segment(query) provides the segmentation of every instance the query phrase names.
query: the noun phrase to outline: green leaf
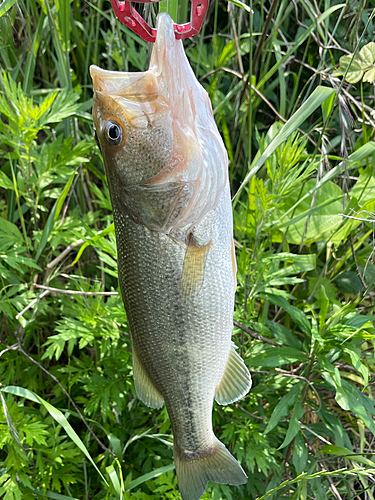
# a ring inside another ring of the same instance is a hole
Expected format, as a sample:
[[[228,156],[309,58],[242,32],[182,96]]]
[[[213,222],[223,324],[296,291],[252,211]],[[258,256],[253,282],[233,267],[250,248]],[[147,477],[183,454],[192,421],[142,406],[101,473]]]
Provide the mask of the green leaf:
[[[278,347],[267,344],[255,347],[252,353],[256,353],[249,356],[249,366],[277,367],[289,363],[293,363],[297,361],[301,362],[305,362],[309,360],[309,357],[301,351],[290,347]]]
[[[41,116],[39,122],[41,128],[51,123],[59,123],[64,119],[75,114],[81,105],[76,102],[81,98],[79,94],[72,91],[63,90],[62,92],[54,93],[51,96],[47,97],[47,101],[42,109],[43,113]]]
[[[372,83],[372,82],[375,77],[375,68],[373,67],[375,60],[375,42],[370,42],[362,48],[355,57],[353,54],[340,57],[340,64],[338,69],[333,72],[333,76],[344,76],[347,82],[354,84],[360,81],[363,76],[363,81]]]
[[[360,293],[364,289],[361,281],[358,275],[355,271],[345,271],[334,279],[334,283],[340,291],[350,294],[355,294]]]
[[[16,190],[15,189],[14,185],[8,177],[4,172],[0,170],[0,187],[4,189]]]
[[[367,387],[369,380],[369,370],[361,361],[361,351],[350,343],[344,344],[343,351],[347,353],[350,357],[352,365],[362,376],[364,380],[364,386]]]
[[[68,496],[53,492],[49,491],[44,491],[40,489],[36,488],[31,488],[27,487],[27,489],[31,491],[35,494],[42,496],[42,498],[49,498],[55,500],[78,500],[78,499],[74,497]]]
[[[373,168],[366,168],[364,171],[360,172],[358,179],[353,186],[349,193],[351,198],[356,198],[357,202],[362,206],[365,202],[374,200],[375,182],[374,173]]]
[[[293,464],[296,469],[298,475],[305,471],[308,455],[308,451],[302,432],[298,432],[297,436],[296,436],[294,444],[293,459]]]
[[[175,22],[177,22],[178,10],[178,0],[167,0],[165,1],[161,1],[159,4],[159,12],[167,12]]]
[[[110,448],[120,460],[122,457],[122,448],[121,441],[119,438],[112,434],[110,434],[107,436],[109,441],[110,447]]]
[[[371,432],[375,435],[375,427],[373,414],[375,414],[374,407],[374,402],[367,397],[362,393],[352,384],[346,380],[342,380],[341,387],[337,386],[336,401],[344,410],[351,410],[361,419]]]
[[[17,226],[13,223],[9,221],[4,218],[0,217],[0,232],[3,232],[4,234],[0,235],[3,241],[5,240],[5,236],[10,237],[8,236],[13,236],[19,244],[23,241],[22,235],[20,231]]]
[[[335,94],[333,94],[325,100],[321,105],[323,117],[323,121],[326,122],[331,113],[335,97]]]
[[[114,227],[114,223],[112,223],[112,224],[102,231],[101,231],[93,237],[89,239],[83,244],[78,253],[73,263],[73,265],[77,263],[84,251],[88,246],[93,245],[97,242],[102,238],[115,231]]]
[[[331,88],[320,86],[318,86],[312,94],[284,125],[280,132],[272,141],[261,156],[253,161],[250,172],[246,176],[233,199],[233,208],[234,208],[238,200],[240,194],[249,181],[259,170],[270,156],[283,142],[287,140],[290,135],[297,130],[304,121],[327,99],[336,91]]]
[[[365,457],[360,454],[355,454],[349,449],[333,445],[325,445],[318,453],[324,453],[330,455],[338,456],[347,458],[347,459],[355,461],[371,467],[375,466],[374,462]]]
[[[332,413],[332,412],[327,409],[322,401],[320,412],[319,410],[318,415],[325,426],[327,430],[332,432],[336,443],[340,446],[345,446],[345,444],[350,442],[348,435],[343,428],[342,424],[339,418]]]
[[[145,474],[134,480],[127,484],[126,491],[129,491],[134,488],[145,482],[155,478],[170,471],[175,469],[175,464],[171,464],[154,470],[146,474]]]
[[[363,75],[363,71],[361,61],[358,59],[354,59],[352,55],[345,55],[340,58],[340,66],[338,70],[332,74],[334,76],[338,76],[345,75],[345,80],[349,83],[355,84],[360,81]]]
[[[0,497],[6,500],[22,500],[22,494],[16,481],[15,477],[5,473],[0,477]]]
[[[113,464],[105,468],[108,474],[113,485],[115,491],[119,498],[122,500],[122,493],[123,489],[121,488],[121,484],[116,471]]]
[[[239,7],[244,9],[248,12],[250,13],[251,11],[251,7],[242,2],[238,0],[229,0],[231,3]]]
[[[313,295],[316,299],[320,300],[321,294],[321,287],[323,287],[326,295],[329,301],[333,302],[336,298],[337,294],[337,289],[331,282],[328,278],[315,278],[311,277],[308,282],[309,288],[309,294],[313,293]]]
[[[288,413],[290,408],[294,405],[300,394],[303,385],[302,382],[297,382],[290,390],[278,403],[275,408],[273,412],[270,420],[264,432],[266,434],[270,432],[279,422],[282,418],[286,417]]]
[[[280,323],[268,320],[267,319],[266,324],[273,336],[281,343],[285,345],[296,349],[301,350],[302,346],[302,343],[300,339],[286,328],[285,326]]]
[[[299,205],[316,192],[320,190],[322,186],[329,182],[333,179],[340,175],[344,169],[347,170],[355,166],[364,159],[372,156],[375,152],[375,141],[369,141],[347,157],[345,161],[340,162],[338,165],[325,174],[323,178],[312,187],[307,193],[300,197],[293,207],[289,208],[283,215],[283,218],[288,216],[294,212]]]
[[[363,80],[363,82],[367,82],[372,84],[375,80],[375,67],[374,67],[364,73]]]
[[[0,18],[9,10],[10,10],[12,6],[16,3],[17,0],[4,0],[0,5]]]
[[[355,151],[348,156],[349,157],[336,168],[345,166],[347,168],[354,163],[359,162],[363,159],[372,155],[375,151],[375,141],[370,141],[365,144]],[[322,183],[325,179],[329,180],[336,176],[336,172],[331,173],[333,169],[325,175],[321,181]]]
[[[278,449],[281,449],[289,445],[294,438],[300,430],[300,425],[299,421],[304,414],[304,409],[301,403],[301,395],[296,402],[290,419],[288,428],[286,436],[283,442]]]
[[[50,213],[43,231],[42,237],[36,254],[35,261],[37,262],[43,250],[46,245],[50,235],[52,232],[54,227],[56,210],[57,210],[57,202],[56,202],[52,209]]]
[[[285,221],[274,226],[279,229],[288,228],[287,238],[290,243],[299,244],[303,241],[307,243],[322,241],[326,241],[336,230],[342,224],[343,199],[343,193],[339,186],[332,182],[328,182],[318,190],[313,199],[313,195],[308,195],[301,204],[299,201],[306,194],[311,192],[316,182],[315,180],[308,180],[304,185],[300,193],[295,192],[288,197],[284,206],[283,213],[278,212],[281,220]],[[294,216],[286,222],[283,216],[286,210]]]
[[[319,334],[320,332],[321,334],[325,324],[330,302],[327,296],[324,286],[321,285],[320,303],[319,324]]]
[[[107,486],[109,485],[100,471],[83,443],[61,412],[45,400],[28,389],[16,386],[8,386],[0,389],[0,391],[18,396],[43,405],[50,414],[56,421],[61,426],[76,445],[83,453],[93,465]]]
[[[364,67],[373,65],[375,61],[375,44],[374,42],[370,42],[364,46],[360,49],[359,54],[361,60],[363,64],[361,65]]]
[[[304,312],[297,308],[298,307],[293,306],[283,297],[266,293],[262,295],[272,303],[284,309],[290,316],[295,323],[300,327],[302,331],[308,335],[312,334],[311,333],[311,325]]]
[[[78,172],[74,171],[64,188],[58,199],[55,203],[50,213],[46,223],[38,249],[36,254],[35,261],[37,262],[41,254],[45,247],[52,232],[53,231],[55,222],[58,217],[62,207],[64,201],[69,191],[75,177],[76,177],[77,173]]]

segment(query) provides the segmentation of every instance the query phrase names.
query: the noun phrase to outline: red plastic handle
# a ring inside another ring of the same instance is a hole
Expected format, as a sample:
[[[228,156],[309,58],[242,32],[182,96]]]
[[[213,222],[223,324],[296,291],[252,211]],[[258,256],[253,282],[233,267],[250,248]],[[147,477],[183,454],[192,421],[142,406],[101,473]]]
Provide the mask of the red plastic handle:
[[[110,0],[116,15],[120,21],[146,41],[154,43],[156,39],[157,30],[150,27],[146,21],[142,17],[132,6],[130,0]],[[192,5],[191,10],[191,21],[184,24],[174,24],[174,28],[176,39],[181,39],[190,37],[196,34],[200,31],[208,8],[208,0],[191,0]],[[137,0],[137,3],[156,3],[161,0]]]

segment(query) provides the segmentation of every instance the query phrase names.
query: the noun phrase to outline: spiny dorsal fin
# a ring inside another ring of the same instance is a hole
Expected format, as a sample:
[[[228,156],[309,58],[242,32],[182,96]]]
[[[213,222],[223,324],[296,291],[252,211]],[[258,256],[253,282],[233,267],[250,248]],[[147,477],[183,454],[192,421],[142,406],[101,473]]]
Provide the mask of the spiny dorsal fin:
[[[215,392],[215,399],[219,405],[226,405],[234,402],[245,396],[251,388],[252,382],[250,373],[243,360],[236,351],[236,346],[232,343],[231,349],[223,377]]]
[[[211,241],[204,245],[200,245],[192,233],[189,234],[188,241],[183,266],[181,284],[182,296],[186,299],[197,293],[202,285],[203,282],[205,265],[208,252],[211,245]]]
[[[146,406],[157,409],[162,407],[164,403],[164,400],[162,396],[156,389],[149,378],[141,364],[135,351],[134,346],[132,350],[133,372],[134,382],[136,391],[139,398]]]

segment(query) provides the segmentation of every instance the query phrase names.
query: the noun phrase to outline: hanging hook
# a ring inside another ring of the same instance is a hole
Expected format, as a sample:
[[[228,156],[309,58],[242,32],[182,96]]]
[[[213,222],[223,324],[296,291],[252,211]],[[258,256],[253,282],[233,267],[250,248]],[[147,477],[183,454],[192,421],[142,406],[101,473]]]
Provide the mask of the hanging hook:
[[[111,0],[112,6],[118,19],[130,29],[142,38],[143,40],[154,43],[156,39],[157,30],[155,28],[151,28],[148,24],[134,8],[129,0]],[[188,38],[198,33],[202,26],[208,7],[208,0],[191,0],[191,19],[189,23],[179,24],[174,23],[174,28],[176,39]],[[157,3],[161,0],[137,0],[137,3]]]

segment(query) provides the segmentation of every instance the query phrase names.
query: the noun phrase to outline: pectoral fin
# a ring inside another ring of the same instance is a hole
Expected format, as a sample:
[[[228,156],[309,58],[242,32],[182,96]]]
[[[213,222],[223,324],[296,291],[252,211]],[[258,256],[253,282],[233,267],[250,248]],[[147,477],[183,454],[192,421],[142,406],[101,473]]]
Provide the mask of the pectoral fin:
[[[133,372],[134,382],[136,391],[139,398],[146,406],[157,409],[162,407],[164,403],[164,400],[162,396],[156,389],[149,378],[141,364],[135,351],[134,346],[132,350]]]
[[[211,241],[204,245],[200,245],[191,233],[189,237],[183,265],[181,285],[182,295],[185,299],[190,297],[198,292],[203,282],[205,265],[208,252],[211,245]]]
[[[252,382],[250,373],[243,360],[236,351],[236,346],[232,343],[225,371],[222,379],[219,385],[216,389],[215,399],[219,405],[226,405],[234,402],[245,396],[251,388]]]

